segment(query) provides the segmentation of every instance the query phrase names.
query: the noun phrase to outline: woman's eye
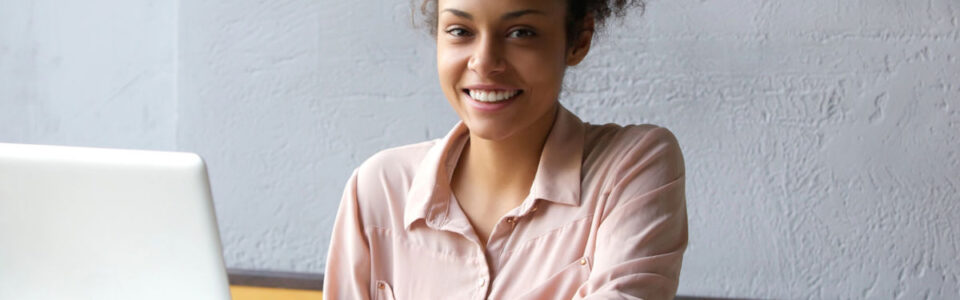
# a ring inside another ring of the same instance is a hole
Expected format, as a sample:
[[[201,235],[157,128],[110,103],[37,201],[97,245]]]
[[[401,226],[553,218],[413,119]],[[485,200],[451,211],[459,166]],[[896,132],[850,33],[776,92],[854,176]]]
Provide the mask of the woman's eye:
[[[446,31],[449,34],[455,37],[464,37],[471,36],[469,32],[462,28],[453,28]]]
[[[508,35],[508,37],[513,38],[518,38],[531,37],[536,35],[536,33],[531,30],[527,29],[516,29],[518,30],[511,31]]]

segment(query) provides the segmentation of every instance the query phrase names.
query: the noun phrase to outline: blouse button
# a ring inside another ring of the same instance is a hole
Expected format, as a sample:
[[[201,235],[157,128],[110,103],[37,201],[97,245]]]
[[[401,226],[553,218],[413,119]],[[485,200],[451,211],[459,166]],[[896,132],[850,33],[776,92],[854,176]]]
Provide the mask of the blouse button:
[[[507,218],[506,221],[507,223],[511,224],[511,225],[515,223],[515,222],[514,218],[510,217],[512,218]]]
[[[385,284],[383,283],[379,283],[378,285],[378,289],[383,289],[385,288]]]
[[[538,207],[537,205],[533,205],[531,209],[532,213],[533,212],[537,211]]]
[[[582,259],[578,262],[582,265],[585,265],[586,264],[586,260],[585,259]]]

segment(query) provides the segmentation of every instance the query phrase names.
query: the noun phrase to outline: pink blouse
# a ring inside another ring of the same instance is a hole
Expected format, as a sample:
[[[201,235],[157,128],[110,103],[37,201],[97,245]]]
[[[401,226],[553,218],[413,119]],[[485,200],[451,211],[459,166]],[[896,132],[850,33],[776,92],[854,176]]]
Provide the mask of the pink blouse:
[[[354,171],[346,186],[333,229],[327,261],[323,292],[326,299],[671,299],[676,292],[683,254],[688,241],[684,186],[684,163],[678,143],[670,131],[651,125],[629,126],[587,124],[561,106],[554,124],[547,139],[529,195],[496,223],[484,248],[450,190],[449,180],[469,134],[461,121],[444,138],[385,150],[372,156]]]

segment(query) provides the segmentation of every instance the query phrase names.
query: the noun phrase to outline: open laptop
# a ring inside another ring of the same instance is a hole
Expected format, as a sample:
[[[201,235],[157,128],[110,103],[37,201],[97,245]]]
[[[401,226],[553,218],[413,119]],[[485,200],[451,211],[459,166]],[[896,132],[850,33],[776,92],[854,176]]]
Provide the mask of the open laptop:
[[[196,154],[164,152],[14,144],[0,144],[0,299],[231,299],[207,175],[203,161]]]

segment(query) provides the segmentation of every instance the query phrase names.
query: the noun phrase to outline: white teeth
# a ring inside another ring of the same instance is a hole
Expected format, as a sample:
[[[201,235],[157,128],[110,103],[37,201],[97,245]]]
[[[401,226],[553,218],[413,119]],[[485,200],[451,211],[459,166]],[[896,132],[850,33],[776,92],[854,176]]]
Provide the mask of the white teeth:
[[[472,90],[468,90],[470,97],[478,101],[483,102],[497,102],[509,99],[520,93],[520,90],[502,91],[492,91]]]

